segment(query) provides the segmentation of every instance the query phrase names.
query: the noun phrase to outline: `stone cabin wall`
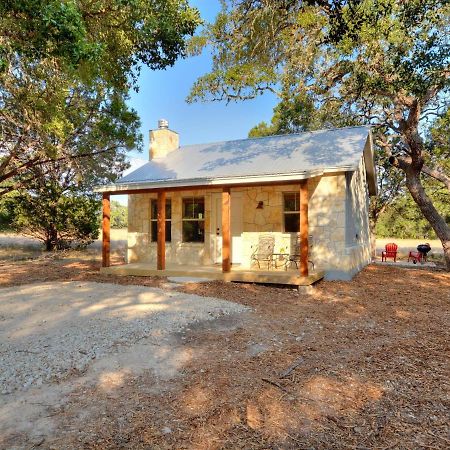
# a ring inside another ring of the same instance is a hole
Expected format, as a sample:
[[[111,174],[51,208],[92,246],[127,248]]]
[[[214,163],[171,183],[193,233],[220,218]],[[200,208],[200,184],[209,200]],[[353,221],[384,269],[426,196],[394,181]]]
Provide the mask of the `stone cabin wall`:
[[[366,264],[370,261],[370,239],[368,223],[368,197],[363,161],[358,170],[351,175],[342,173],[313,178],[309,180],[309,232],[310,258],[314,263],[316,268],[326,272],[326,279],[349,279]],[[211,230],[212,198],[213,193],[221,193],[219,189],[206,191],[197,190],[167,193],[172,203],[172,243],[166,243],[166,264],[203,265],[213,264],[215,230]],[[243,231],[240,237],[242,254],[241,267],[248,269],[251,265],[251,256],[258,243],[258,239],[261,234],[272,234],[275,238],[275,253],[293,252],[298,233],[284,233],[283,228],[283,192],[298,192],[298,184],[283,186],[271,186],[231,189],[231,202],[238,191],[242,195],[243,209]],[[144,262],[156,265],[156,243],[150,241],[150,199],[156,198],[156,194],[129,194],[128,207],[128,262]],[[182,215],[182,197],[203,196],[205,200],[205,243],[181,243]],[[264,204],[262,209],[255,208],[261,200]]]

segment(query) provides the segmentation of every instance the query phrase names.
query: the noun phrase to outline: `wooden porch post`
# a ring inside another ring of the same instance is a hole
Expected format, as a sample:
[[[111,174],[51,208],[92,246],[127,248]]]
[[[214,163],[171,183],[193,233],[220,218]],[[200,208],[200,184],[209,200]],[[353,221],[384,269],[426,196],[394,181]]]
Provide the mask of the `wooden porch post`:
[[[102,202],[102,267],[110,267],[110,193],[103,193]]]
[[[165,247],[166,225],[166,195],[165,191],[159,191],[157,199],[157,270],[165,270]]]
[[[222,272],[230,272],[231,268],[231,251],[230,247],[231,243],[231,223],[230,192],[230,188],[223,188],[222,197]]]
[[[309,247],[308,238],[308,203],[309,199],[308,190],[308,180],[303,180],[300,184],[300,275],[307,277],[308,275],[308,251]]]

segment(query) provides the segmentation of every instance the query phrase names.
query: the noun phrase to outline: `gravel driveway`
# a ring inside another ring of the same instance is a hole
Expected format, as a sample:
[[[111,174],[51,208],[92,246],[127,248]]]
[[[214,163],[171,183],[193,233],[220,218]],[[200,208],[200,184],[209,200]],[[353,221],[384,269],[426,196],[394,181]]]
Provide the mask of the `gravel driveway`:
[[[245,307],[234,303],[214,298],[191,295],[174,291],[138,286],[127,286],[88,282],[50,282],[0,289],[0,392],[5,395],[41,385],[53,380],[60,380],[74,374],[81,374],[92,363],[125,347],[129,348],[145,338],[153,338],[156,343],[172,333],[180,331],[191,324],[245,311]]]

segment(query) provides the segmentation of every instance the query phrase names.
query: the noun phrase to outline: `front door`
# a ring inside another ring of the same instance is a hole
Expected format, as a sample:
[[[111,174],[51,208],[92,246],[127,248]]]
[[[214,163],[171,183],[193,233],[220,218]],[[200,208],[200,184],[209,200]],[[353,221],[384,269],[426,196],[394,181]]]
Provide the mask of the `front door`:
[[[241,192],[231,192],[231,260],[233,264],[242,264],[242,245],[243,219],[243,200]],[[213,261],[218,264],[221,264],[222,260],[222,225],[221,221],[222,213],[222,193],[214,193],[212,196],[212,208],[211,233],[213,237],[212,248]]]

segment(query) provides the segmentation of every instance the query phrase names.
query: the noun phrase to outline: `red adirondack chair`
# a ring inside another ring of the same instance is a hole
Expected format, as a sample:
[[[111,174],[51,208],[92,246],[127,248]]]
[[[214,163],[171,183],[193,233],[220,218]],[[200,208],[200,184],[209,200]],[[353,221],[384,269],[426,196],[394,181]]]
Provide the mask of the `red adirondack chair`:
[[[393,258],[394,262],[396,262],[398,245],[394,243],[389,243],[385,245],[385,249],[382,253],[382,262],[387,260],[387,258]]]

